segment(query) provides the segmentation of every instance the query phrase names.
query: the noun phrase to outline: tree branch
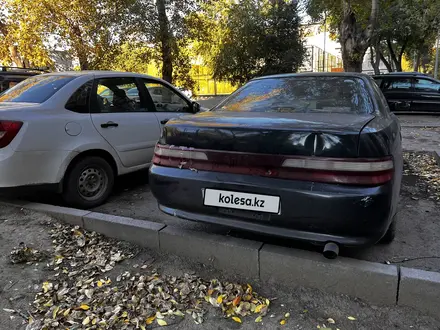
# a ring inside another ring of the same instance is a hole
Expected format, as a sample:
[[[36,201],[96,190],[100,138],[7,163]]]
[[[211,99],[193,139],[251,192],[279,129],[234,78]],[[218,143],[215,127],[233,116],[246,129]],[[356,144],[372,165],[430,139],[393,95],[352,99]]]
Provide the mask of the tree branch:
[[[383,62],[386,67],[388,71],[388,72],[392,72],[393,71],[391,65],[387,59],[385,57],[382,52],[378,52],[380,53],[380,58],[382,62]]]

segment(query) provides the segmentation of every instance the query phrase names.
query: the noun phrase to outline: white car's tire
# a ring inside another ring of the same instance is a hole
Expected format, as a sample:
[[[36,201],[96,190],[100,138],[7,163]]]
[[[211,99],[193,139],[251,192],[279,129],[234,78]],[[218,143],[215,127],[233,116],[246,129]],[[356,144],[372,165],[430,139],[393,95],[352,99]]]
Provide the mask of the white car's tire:
[[[71,165],[65,177],[64,182],[63,197],[66,202],[71,206],[83,209],[87,209],[95,207],[104,203],[111,193],[113,188],[115,175],[113,170],[109,163],[104,158],[93,156],[88,156],[83,158],[82,158]]]

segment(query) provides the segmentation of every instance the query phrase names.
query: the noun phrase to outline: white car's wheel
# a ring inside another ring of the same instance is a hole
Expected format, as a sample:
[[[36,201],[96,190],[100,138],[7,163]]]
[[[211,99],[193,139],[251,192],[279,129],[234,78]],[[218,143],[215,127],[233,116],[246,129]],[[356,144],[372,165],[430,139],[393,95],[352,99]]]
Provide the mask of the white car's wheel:
[[[109,196],[113,188],[114,182],[114,174],[113,170],[106,160],[100,157],[91,156],[83,158],[73,164],[66,175],[64,183],[63,196],[64,200],[70,205],[80,208],[86,209],[98,206],[105,202]]]

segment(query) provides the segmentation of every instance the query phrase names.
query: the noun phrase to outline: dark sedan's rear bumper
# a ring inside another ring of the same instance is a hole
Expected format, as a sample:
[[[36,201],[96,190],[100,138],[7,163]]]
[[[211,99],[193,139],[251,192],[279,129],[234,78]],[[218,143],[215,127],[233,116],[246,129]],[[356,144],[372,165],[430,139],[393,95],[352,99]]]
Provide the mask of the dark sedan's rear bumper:
[[[376,187],[360,187],[276,179],[245,175],[237,175],[214,172],[194,171],[152,165],[150,172],[150,186],[163,212],[185,219],[218,224],[265,234],[321,243],[332,241],[347,246],[366,246],[375,244],[384,236],[396,209],[397,200],[393,200],[392,183]],[[279,214],[269,214],[220,208],[204,205],[203,199],[205,188],[267,195],[280,196],[281,205]]]

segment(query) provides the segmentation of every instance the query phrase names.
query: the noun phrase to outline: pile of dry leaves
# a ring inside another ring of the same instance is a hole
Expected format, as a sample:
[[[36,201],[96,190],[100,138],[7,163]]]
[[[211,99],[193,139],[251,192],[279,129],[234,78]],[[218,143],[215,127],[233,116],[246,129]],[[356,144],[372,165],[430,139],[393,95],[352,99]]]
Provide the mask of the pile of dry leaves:
[[[404,172],[408,175],[409,174],[415,174],[422,178],[426,181],[426,191],[432,199],[439,201],[440,199],[440,167],[437,163],[436,159],[432,155],[424,153],[413,153],[406,152],[404,155],[404,160],[407,165],[407,167]]]
[[[84,231],[77,227],[74,228],[56,223],[51,233],[55,254],[48,267],[56,272],[53,277],[42,284],[42,291],[36,295],[34,303],[35,309],[31,314],[27,330],[60,328],[67,329],[146,329],[150,326],[164,326],[175,323],[185,316],[192,317],[197,324],[202,323],[208,307],[214,306],[222,310],[224,316],[241,323],[243,317],[254,315],[252,322],[261,322],[268,312],[270,301],[258,295],[249,284],[223,283],[217,280],[205,281],[196,276],[186,274],[182,277],[162,276],[154,271],[148,271],[146,266],[139,267],[134,274],[127,272],[113,276],[113,281],[105,275],[120,261],[133,257],[133,252],[126,244],[109,240],[98,234]],[[286,314],[280,323],[284,324],[290,315]]]

